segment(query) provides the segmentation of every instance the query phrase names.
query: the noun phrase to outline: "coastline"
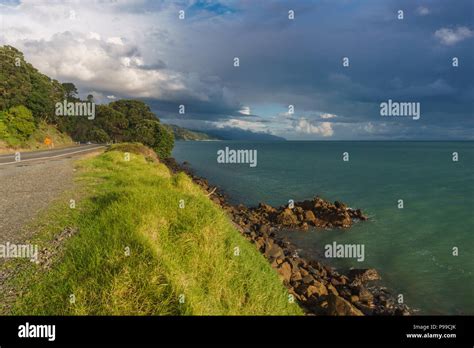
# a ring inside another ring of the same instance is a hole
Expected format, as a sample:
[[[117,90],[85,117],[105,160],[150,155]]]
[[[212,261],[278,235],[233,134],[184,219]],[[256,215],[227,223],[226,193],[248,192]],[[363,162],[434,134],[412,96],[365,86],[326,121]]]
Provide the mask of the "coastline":
[[[218,187],[210,185],[206,179],[195,175],[186,162],[179,164],[173,157],[163,161],[173,173],[184,172],[198,185],[207,192],[210,199],[224,210],[232,221],[234,225],[245,238],[254,244],[280,276],[289,293],[289,300],[297,302],[307,315],[412,315],[414,310],[403,303],[399,303],[389,289],[380,284],[380,277],[376,269],[351,269],[343,275],[322,261],[311,258],[304,258],[298,255],[297,249],[287,238],[277,236],[276,230],[282,227],[288,227],[301,230],[308,230],[306,217],[299,221],[285,207],[275,208],[262,203],[257,207],[235,206],[229,203],[225,195]],[[331,203],[317,197],[313,200],[326,212],[327,219],[310,219],[312,226],[326,228],[350,228],[353,219],[363,221],[367,219],[359,209],[354,210],[339,202]],[[307,212],[300,209],[311,201],[295,202],[295,206],[305,217]]]

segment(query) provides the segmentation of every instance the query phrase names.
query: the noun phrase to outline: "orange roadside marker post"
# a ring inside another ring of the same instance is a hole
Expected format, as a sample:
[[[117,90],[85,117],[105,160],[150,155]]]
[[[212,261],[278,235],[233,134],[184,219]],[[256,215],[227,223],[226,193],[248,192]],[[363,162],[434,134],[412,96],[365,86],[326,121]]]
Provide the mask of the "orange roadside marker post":
[[[48,148],[52,148],[53,147],[53,143],[51,139],[52,138],[46,137],[44,141],[44,144],[48,146]]]

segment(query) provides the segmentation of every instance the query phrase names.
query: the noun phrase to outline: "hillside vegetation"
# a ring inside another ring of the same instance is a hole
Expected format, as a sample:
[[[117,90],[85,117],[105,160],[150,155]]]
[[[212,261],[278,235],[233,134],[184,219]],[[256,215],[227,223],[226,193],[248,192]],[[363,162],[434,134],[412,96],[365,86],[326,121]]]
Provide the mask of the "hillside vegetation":
[[[140,142],[152,148],[163,158],[170,156],[174,143],[173,133],[167,128],[162,125],[156,116],[144,102],[136,100],[118,100],[105,105],[95,105],[95,116],[90,118],[83,116],[64,116],[56,114],[56,104],[66,102],[76,103],[81,102],[94,103],[94,95],[88,95],[86,100],[82,100],[77,96],[78,92],[73,83],[61,83],[41,73],[25,60],[22,52],[11,46],[0,46],[0,148],[34,148],[43,147],[44,139],[37,139],[41,136],[48,136],[56,145],[65,141],[95,142],[99,143],[116,142]],[[44,134],[46,129],[51,131]],[[61,132],[65,136],[58,136]]]
[[[205,193],[183,173],[172,175],[166,166],[157,162],[156,156],[136,144],[117,145],[101,156],[81,161],[78,167],[78,181],[87,194],[77,205],[76,209],[56,208],[55,217],[45,216],[44,221],[56,221],[55,224],[45,223],[39,243],[47,243],[47,239],[53,239],[67,227],[76,232],[64,243],[64,251],[49,270],[40,265],[31,264],[31,269],[17,285],[23,290],[13,309],[13,314],[66,315],[286,315],[302,314],[298,305],[288,301],[288,295],[279,278],[265,259],[233,226],[223,211],[206,197]],[[125,151],[131,154],[130,161],[126,160]],[[75,299],[74,303],[69,302],[72,294]]]

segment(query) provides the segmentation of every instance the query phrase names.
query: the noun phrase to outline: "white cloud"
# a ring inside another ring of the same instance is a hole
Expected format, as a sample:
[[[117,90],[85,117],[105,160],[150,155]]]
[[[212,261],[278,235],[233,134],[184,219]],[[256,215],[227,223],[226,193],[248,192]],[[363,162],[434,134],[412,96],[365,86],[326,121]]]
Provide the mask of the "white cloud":
[[[165,3],[150,11],[137,11],[142,1],[121,0],[113,1],[68,1],[70,2],[25,0],[17,5],[0,5],[2,13],[2,27],[0,33],[0,44],[9,44],[21,50],[25,54],[25,59],[45,74],[62,82],[74,82],[81,93],[92,90],[103,95],[114,95],[118,97],[147,98],[176,102],[181,100],[212,103],[228,109],[237,110],[239,104],[233,94],[217,78],[211,81],[210,77],[172,67],[177,54],[173,42],[167,38],[168,32],[173,30],[173,40],[182,41],[182,28],[176,25],[176,3]],[[75,18],[69,17],[72,10]]]
[[[434,33],[435,37],[439,39],[442,44],[447,45],[453,45],[461,41],[469,38],[474,36],[474,32],[468,28],[463,26],[456,29],[444,28],[439,29]]]
[[[238,128],[255,132],[268,132],[269,130],[266,124],[263,123],[258,121],[252,121],[233,118],[224,121],[218,122],[214,122],[215,127],[218,128],[225,128],[229,127],[234,128]]]
[[[369,133],[373,133],[375,131],[375,127],[374,127],[373,123],[369,122],[363,127],[365,131]]]
[[[321,115],[320,113],[320,118],[323,119],[330,119],[338,117],[336,116],[338,115],[327,113],[322,113]]]
[[[313,123],[305,118],[301,118],[298,120],[294,121],[293,125],[295,130],[300,133],[312,134],[316,134],[320,135],[324,137],[331,137],[334,133],[332,126],[330,122],[319,122]]]
[[[249,106],[243,106],[239,112],[239,113],[243,115],[247,115],[247,116],[251,114],[251,110]]]
[[[418,14],[422,16],[428,15],[430,12],[430,10],[428,8],[423,6],[419,6],[416,11],[417,11]]]
[[[202,97],[194,93],[184,75],[171,70],[161,69],[142,69],[143,60],[135,46],[124,43],[116,38],[107,38],[101,39],[97,36],[91,39],[89,35],[65,32],[60,34],[56,34],[49,40],[38,41],[34,40],[21,42],[23,49],[32,64],[45,74],[61,81],[71,81],[95,90],[104,91],[115,94],[139,97],[166,98],[170,92],[178,92],[201,99]]]

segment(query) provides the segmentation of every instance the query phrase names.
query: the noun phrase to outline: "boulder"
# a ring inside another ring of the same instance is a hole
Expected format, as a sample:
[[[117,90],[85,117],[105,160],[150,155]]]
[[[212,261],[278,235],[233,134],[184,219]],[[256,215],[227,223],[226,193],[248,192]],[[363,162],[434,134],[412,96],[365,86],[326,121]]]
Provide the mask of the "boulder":
[[[281,213],[277,215],[276,220],[277,223],[283,226],[294,226],[298,224],[298,220],[297,218],[291,209],[285,208]]]
[[[328,283],[326,286],[327,290],[333,294],[335,295],[339,295],[338,291],[337,290],[332,284]]]
[[[311,225],[315,225],[316,218],[314,214],[311,210],[306,210],[304,213],[304,220],[307,222],[313,224]]]
[[[359,290],[358,296],[361,302],[366,303],[370,303],[373,301],[374,297],[371,292],[364,287],[360,287]]]
[[[351,269],[348,274],[348,278],[352,281],[357,280],[361,282],[373,281],[374,280],[380,280],[381,278],[377,271],[374,269]]]
[[[339,209],[343,209],[346,210],[347,208],[347,207],[344,203],[337,201],[334,202],[335,207]]]
[[[302,281],[303,283],[308,284],[312,284],[314,281],[314,277],[308,274],[308,275],[303,276]]]
[[[318,297],[328,295],[328,291],[326,287],[321,283],[316,281],[314,281],[313,284],[308,286],[306,290],[306,295],[308,298],[314,295]]]
[[[256,246],[258,250],[260,250],[264,247],[265,243],[265,242],[264,238],[260,237],[258,237],[255,241]]]
[[[363,221],[368,220],[368,217],[365,215],[364,215],[360,209],[356,209],[358,210],[351,210],[350,212],[352,217],[356,219],[362,220]]]
[[[359,302],[359,297],[356,295],[351,295],[350,297],[350,301],[353,303]]]
[[[363,316],[363,313],[357,308],[348,301],[341,297],[330,293],[327,298],[328,304],[328,315],[337,316]]]
[[[298,203],[295,203],[304,210],[312,210],[314,207],[314,201],[306,200]]]
[[[276,244],[272,243],[271,247],[267,249],[266,248],[265,255],[268,258],[272,258],[274,259],[279,258],[284,256],[284,253],[282,248]]]
[[[297,269],[296,271],[292,273],[291,277],[291,281],[295,282],[299,282],[298,281],[302,280],[302,276],[301,274]]]
[[[290,264],[288,262],[284,262],[277,268],[278,272],[283,280],[288,283],[290,280],[292,273]]]
[[[277,209],[269,205],[264,203],[260,203],[258,207],[259,212],[268,216],[276,213],[277,211]]]

